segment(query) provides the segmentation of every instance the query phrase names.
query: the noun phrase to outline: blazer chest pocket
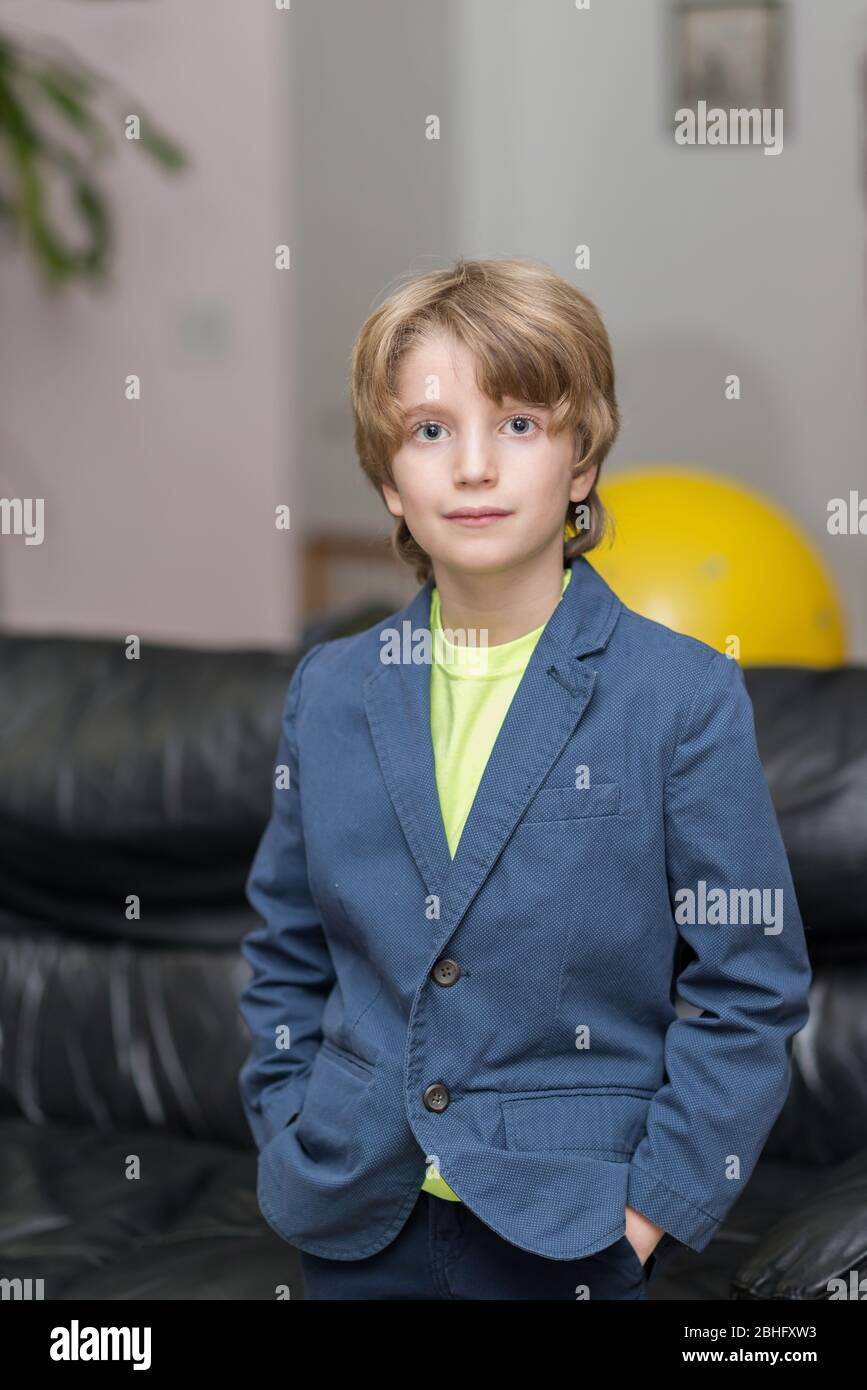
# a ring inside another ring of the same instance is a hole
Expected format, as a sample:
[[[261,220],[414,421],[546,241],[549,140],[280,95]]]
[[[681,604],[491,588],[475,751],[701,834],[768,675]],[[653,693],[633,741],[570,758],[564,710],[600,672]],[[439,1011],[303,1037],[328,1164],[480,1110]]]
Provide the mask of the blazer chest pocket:
[[[519,1093],[499,1097],[507,1149],[546,1152],[552,1150],[574,1150],[602,1160],[627,1162],[645,1133],[646,1115],[654,1094],[651,1089],[637,1088],[577,1088]]]
[[[591,817],[614,816],[620,812],[620,783],[594,783],[585,788],[570,786],[542,786],[529,803],[521,823]]]

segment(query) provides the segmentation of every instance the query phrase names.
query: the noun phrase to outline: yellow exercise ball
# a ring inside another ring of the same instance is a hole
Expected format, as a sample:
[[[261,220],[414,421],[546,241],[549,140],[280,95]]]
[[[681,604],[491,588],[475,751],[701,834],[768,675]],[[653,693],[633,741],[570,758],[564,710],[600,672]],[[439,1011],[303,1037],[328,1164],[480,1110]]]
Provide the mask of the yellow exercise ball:
[[[841,597],[817,550],[791,517],[761,494],[723,477],[669,465],[619,474],[600,483],[599,495],[613,522],[613,535],[588,554],[588,560],[629,608],[735,657],[743,665],[835,666],[847,660],[847,626]]]

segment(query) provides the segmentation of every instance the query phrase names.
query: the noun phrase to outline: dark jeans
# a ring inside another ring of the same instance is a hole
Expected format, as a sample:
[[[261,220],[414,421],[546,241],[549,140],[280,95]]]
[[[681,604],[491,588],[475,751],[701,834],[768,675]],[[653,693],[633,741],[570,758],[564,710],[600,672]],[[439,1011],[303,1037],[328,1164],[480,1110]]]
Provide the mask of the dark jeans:
[[[447,1201],[422,1190],[404,1227],[390,1244],[368,1258],[344,1261],[329,1259],[298,1250],[308,1299],[355,1300],[570,1300],[585,1299],[647,1300],[647,1282],[656,1260],[652,1254],[643,1266],[625,1235],[595,1254],[576,1260],[554,1260],[522,1250],[496,1234],[460,1202]]]

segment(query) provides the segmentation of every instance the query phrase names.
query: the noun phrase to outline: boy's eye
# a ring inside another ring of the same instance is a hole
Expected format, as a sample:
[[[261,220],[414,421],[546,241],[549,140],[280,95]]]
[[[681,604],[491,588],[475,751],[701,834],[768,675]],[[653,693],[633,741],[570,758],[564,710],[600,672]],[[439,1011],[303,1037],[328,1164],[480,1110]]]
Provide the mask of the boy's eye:
[[[428,431],[440,430],[445,428],[436,422],[428,421],[424,421],[415,426],[411,432],[413,438],[417,437],[417,431],[421,429]],[[438,442],[438,439],[434,438],[432,439],[430,434],[423,436],[432,442]]]
[[[422,421],[411,430],[411,437],[416,438],[421,438],[430,442],[439,442],[439,437],[430,433],[430,432],[445,429],[440,423],[432,421]],[[522,427],[511,437],[522,437],[530,435],[533,431],[529,428],[530,424],[542,429],[541,422],[534,417],[523,414],[516,414],[508,419],[504,424],[509,425],[519,423]],[[421,436],[417,435],[420,429],[429,432]]]
[[[526,426],[533,425],[541,429],[541,423],[532,416],[524,415],[516,415],[509,419],[505,424],[512,424],[518,421],[525,427],[518,431],[519,436],[527,435],[533,432]]]

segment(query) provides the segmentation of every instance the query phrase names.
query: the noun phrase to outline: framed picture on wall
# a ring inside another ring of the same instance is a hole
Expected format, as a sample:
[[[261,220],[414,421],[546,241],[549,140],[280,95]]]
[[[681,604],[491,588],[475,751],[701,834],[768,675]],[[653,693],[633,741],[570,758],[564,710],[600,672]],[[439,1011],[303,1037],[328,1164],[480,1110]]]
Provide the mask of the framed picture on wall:
[[[675,108],[696,108],[701,100],[711,109],[785,109],[786,131],[790,130],[790,113],[785,104],[785,6],[778,0],[682,0],[674,6]]]

